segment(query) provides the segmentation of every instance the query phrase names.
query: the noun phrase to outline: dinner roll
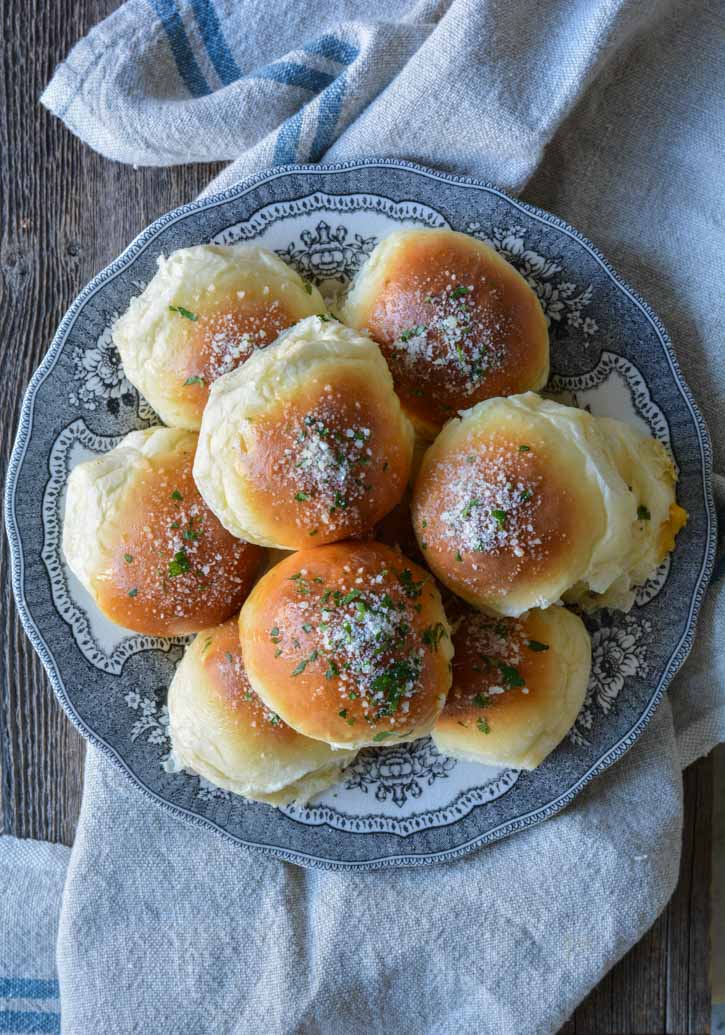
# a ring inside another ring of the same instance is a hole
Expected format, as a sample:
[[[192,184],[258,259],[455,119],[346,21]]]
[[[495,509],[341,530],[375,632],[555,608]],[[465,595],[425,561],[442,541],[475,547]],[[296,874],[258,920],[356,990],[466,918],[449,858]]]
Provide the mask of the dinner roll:
[[[375,542],[348,542],[302,551],[286,558],[261,578],[240,613],[240,640],[249,681],[266,705],[298,732],[338,747],[359,748],[369,745],[412,740],[428,733],[444,704],[450,681],[451,646],[449,628],[433,578],[395,549]]]
[[[238,244],[227,246],[209,244],[180,249],[158,260],[158,270],[141,295],[133,299],[124,315],[116,322],[112,334],[129,381],[139,389],[167,425],[198,430],[211,383],[244,361],[253,351],[270,343],[285,329],[303,317],[327,311],[319,292],[272,252],[253,244]]]
[[[546,383],[549,370],[549,343],[546,319],[536,295],[519,273],[492,248],[471,236],[445,229],[410,229],[392,232],[377,246],[358,273],[341,316],[352,327],[365,328],[380,345],[393,374],[395,387],[418,432],[430,439],[458,409],[468,408],[480,400],[538,389]]]
[[[412,510],[415,531],[430,567],[449,588],[475,606],[514,617],[533,607],[548,607],[579,582],[595,593],[604,593],[621,574],[630,546],[631,529],[637,517],[637,504],[598,435],[596,420],[589,413],[527,394],[482,402],[448,423],[427,452],[414,488]]]
[[[633,494],[636,507],[636,519],[631,527],[627,553],[622,562],[623,572],[603,594],[591,593],[585,584],[578,584],[564,596],[587,611],[603,606],[628,610],[634,602],[636,587],[645,583],[674,547],[676,535],[686,523],[688,513],[677,504],[675,495],[677,475],[671,455],[662,444],[637,428],[616,419],[598,417],[597,425],[618,471]]]
[[[205,505],[192,479],[192,463],[198,435],[181,429],[153,428],[128,434],[110,453],[75,466],[68,479],[63,540],[66,562],[104,614],[115,623],[141,633],[163,636],[188,634],[214,625],[238,611],[264,559],[264,550],[231,537]]]
[[[354,760],[355,752],[333,749],[319,741],[309,739],[294,731],[262,703],[251,687],[245,673],[239,642],[237,617],[221,625],[201,632],[187,649],[169,688],[168,705],[173,753],[178,762],[218,786],[254,800],[280,805],[295,801],[303,803],[337,781],[344,766]]]
[[[394,392],[390,374],[376,343],[328,318],[310,317],[282,334],[274,345],[254,354],[242,366],[214,383],[204,415],[193,473],[203,497],[225,527],[238,536],[270,547],[294,549],[336,541],[366,532],[402,498],[411,464],[413,432]]]
[[[532,770],[557,746],[574,722],[584,700],[591,667],[591,639],[581,619],[564,608],[555,606],[544,610],[533,610],[517,619],[492,617],[469,611],[460,620],[454,635],[453,683],[445,708],[432,732],[434,742],[440,753],[467,761]]]

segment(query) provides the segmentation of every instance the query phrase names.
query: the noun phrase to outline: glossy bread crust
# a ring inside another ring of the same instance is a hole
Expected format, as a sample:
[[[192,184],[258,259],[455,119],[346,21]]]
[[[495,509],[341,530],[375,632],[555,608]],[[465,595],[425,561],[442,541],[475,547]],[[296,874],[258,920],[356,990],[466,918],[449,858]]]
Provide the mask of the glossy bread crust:
[[[340,543],[300,552],[286,558],[261,578],[240,613],[240,638],[248,679],[265,704],[301,733],[334,745],[353,747],[410,740],[428,734],[444,703],[450,683],[451,644],[447,620],[432,576],[391,547],[370,541]]]
[[[459,411],[484,399],[540,389],[547,382],[549,367],[549,341],[546,320],[536,295],[520,274],[491,247],[468,235],[444,229],[412,229],[393,232],[378,245],[359,272],[344,307],[343,318],[352,326],[365,329],[380,345],[393,374],[396,389],[419,434],[432,439],[443,423]]]
[[[276,805],[305,802],[338,781],[344,766],[353,760],[355,752],[333,750],[323,743],[305,738],[291,729],[262,703],[251,687],[245,673],[239,641],[237,616],[220,625],[200,632],[186,651],[169,689],[168,704],[173,754],[178,765],[197,773],[215,785],[252,799]]]
[[[533,607],[547,607],[580,581],[596,592],[604,592],[621,573],[637,506],[597,431],[595,419],[587,412],[544,400],[531,392],[520,396],[484,401],[448,423],[426,454],[413,492],[412,513],[416,535],[432,570],[454,592],[475,606],[514,617]]]
[[[439,751],[449,756],[490,765],[532,769],[539,765],[570,730],[582,705],[587,688],[591,664],[591,640],[581,618],[561,606],[532,611],[517,619],[497,618],[466,610],[457,620],[454,638],[453,684],[445,708],[434,728],[433,739]]]
[[[131,433],[114,449],[100,458],[77,465],[69,476],[63,537],[64,554],[72,570],[91,594],[101,611],[114,623],[147,635],[169,636],[186,635],[222,621],[239,610],[264,560],[265,550],[230,536],[203,502],[191,475],[197,435],[181,429],[154,428]]]
[[[318,290],[305,282],[273,252],[252,244],[219,245],[207,244],[178,250],[158,260],[158,271],[139,297],[134,298],[113,329],[113,339],[121,355],[126,376],[139,389],[166,424],[198,431],[212,382],[245,361],[253,351],[269,345],[285,329],[309,314],[327,312]]]
[[[256,353],[240,368],[215,383],[204,416],[194,474],[203,496],[225,526],[234,534],[260,544],[283,549],[300,549],[366,533],[399,502],[405,490],[411,465],[413,432],[394,392],[390,375],[377,344],[334,321],[313,317],[299,323],[265,351]]]

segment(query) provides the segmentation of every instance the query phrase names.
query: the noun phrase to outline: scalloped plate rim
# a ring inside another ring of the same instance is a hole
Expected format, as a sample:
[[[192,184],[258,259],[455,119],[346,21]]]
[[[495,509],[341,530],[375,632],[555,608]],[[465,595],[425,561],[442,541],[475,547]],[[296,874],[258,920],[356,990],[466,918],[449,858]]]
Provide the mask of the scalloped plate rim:
[[[617,273],[594,244],[562,218],[519,199],[489,182],[430,169],[418,164],[398,159],[373,158],[326,165],[285,165],[256,174],[220,192],[205,196],[166,212],[138,234],[112,263],[99,272],[74,299],[61,321],[45,356],[29,382],[24,396],[6,479],[4,515],[10,550],[11,582],[22,626],[45,669],[56,696],[72,724],[149,798],[173,815],[215,832],[229,842],[297,864],[330,870],[366,870],[427,865],[449,861],[555,815],[570,803],[592,779],[615,763],[641,735],[675,674],[685,661],[693,645],[697,619],[714,565],[716,516],[712,485],[712,447],[706,423],[681,371],[667,331],[648,303]],[[450,849],[418,855],[397,854],[356,861],[341,861],[320,857],[278,845],[250,842],[223,829],[211,820],[162,797],[141,781],[111,744],[96,734],[73,708],[57,669],[55,660],[29,610],[24,595],[24,555],[15,513],[16,488],[32,432],[36,393],[54,368],[77,317],[88,300],[126,268],[163,230],[193,213],[235,200],[262,184],[291,174],[324,174],[389,166],[451,184],[491,192],[546,225],[565,233],[585,248],[619,289],[629,296],[655,330],[678,389],[694,419],[700,455],[705,514],[707,518],[707,545],[690,603],[687,625],[671,654],[658,683],[637,722],[574,783],[553,800]]]

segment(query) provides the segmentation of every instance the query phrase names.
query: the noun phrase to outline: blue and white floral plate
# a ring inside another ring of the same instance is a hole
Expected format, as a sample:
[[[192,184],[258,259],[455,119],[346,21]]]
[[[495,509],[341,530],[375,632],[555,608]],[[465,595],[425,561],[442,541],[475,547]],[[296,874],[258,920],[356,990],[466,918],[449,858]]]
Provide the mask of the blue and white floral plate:
[[[703,421],[680,374],[666,334],[656,316],[581,235],[555,217],[524,204],[481,182],[449,176],[397,161],[364,161],[329,167],[288,167],[268,172],[216,196],[182,207],[158,220],[84,290],[68,312],[25,398],[7,486],[6,517],[12,552],[14,589],[23,623],[62,704],[74,724],[149,796],[171,811],[235,841],[308,866],[366,868],[429,863],[449,859],[553,815],[635,742],[691,645],[697,613],[712,564],[714,519],[710,485],[710,447]],[[651,432],[671,449],[680,472],[679,499],[691,516],[672,557],[640,591],[635,608],[627,615],[604,611],[591,620],[594,670],[583,709],[568,739],[533,774],[459,763],[438,754],[429,740],[362,752],[341,783],[308,806],[276,810],[229,794],[170,766],[166,691],[184,643],[132,634],[106,622],[65,565],[60,546],[65,484],[72,465],[110,449],[128,432],[158,420],[125,378],[109,331],[114,320],[154,275],[158,254],[201,242],[255,241],[272,249],[325,290],[349,281],[379,239],[400,226],[452,227],[487,240],[517,267],[537,293],[551,325],[553,390],[595,413],[624,418]]]

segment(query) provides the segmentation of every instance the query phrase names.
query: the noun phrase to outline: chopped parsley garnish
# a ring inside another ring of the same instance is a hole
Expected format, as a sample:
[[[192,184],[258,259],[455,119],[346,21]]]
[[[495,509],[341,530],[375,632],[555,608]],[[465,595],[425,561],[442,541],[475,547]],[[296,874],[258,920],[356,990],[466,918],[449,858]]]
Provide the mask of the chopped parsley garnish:
[[[469,294],[471,289],[462,285],[458,285],[450,292],[450,298],[455,300]]]
[[[183,531],[182,538],[187,541],[198,541],[203,533],[203,529],[194,529],[193,524],[194,518],[192,517],[189,522],[189,527]]]
[[[231,663],[234,661],[233,656],[231,652],[229,651],[225,651],[225,656],[227,660]]]
[[[270,715],[269,721],[272,726],[276,726],[281,724],[281,720],[279,715],[274,713]]]
[[[183,496],[177,488],[171,493],[170,498],[177,501],[183,501]]]
[[[194,375],[196,376],[191,376],[185,380],[184,384],[185,386],[198,385],[205,385],[205,380],[202,376]]]
[[[361,598],[361,594],[360,590],[354,589],[337,599],[336,596],[336,601],[343,605],[353,602]]]
[[[490,726],[485,718],[479,718],[476,724],[479,731],[484,734],[490,734]]]
[[[549,650],[549,645],[536,640],[529,640],[527,644],[529,649],[535,652],[541,652]]]
[[[374,693],[383,693],[388,704],[381,710],[380,714],[391,714],[396,711],[406,688],[416,679],[416,672],[411,663],[404,660],[399,660],[391,663],[385,672],[375,678],[372,682],[372,689]]]
[[[197,321],[198,318],[197,315],[182,306],[173,306],[169,305],[169,310],[176,313],[185,318],[192,321]]]
[[[491,516],[497,521],[498,528],[502,530],[505,529],[506,525],[507,512],[503,510],[497,509],[493,509],[491,512]]]
[[[489,706],[491,703],[491,699],[489,695],[482,693],[478,693],[472,698],[472,703],[477,707],[483,708]]]
[[[246,701],[252,701],[253,699],[253,695],[251,692],[247,691],[243,693],[243,699]]]
[[[530,446],[525,444],[521,444],[518,448],[519,452],[527,452],[531,450]]]
[[[133,561],[133,556],[125,552],[124,557],[124,561],[128,564],[132,563]]]
[[[524,489],[520,494],[519,498],[520,502],[525,502],[532,497],[532,491],[528,489]]]
[[[344,709],[339,710],[338,715],[344,719],[347,718],[347,709],[343,708]]]
[[[422,641],[433,651],[437,652],[439,643],[447,634],[445,628],[442,623],[439,622],[434,625],[427,627],[422,634]]]
[[[313,631],[313,627],[310,623],[306,622],[302,624],[302,627],[303,631],[308,634],[312,632]]]
[[[132,598],[136,597],[138,593],[138,589],[135,587],[128,591],[128,596]]]
[[[304,502],[309,500],[310,498],[309,494],[303,491],[299,491],[295,493],[294,499],[298,502]]]
[[[324,314],[318,314],[320,320],[324,322],[330,322],[330,318],[328,315]]]
[[[647,520],[651,520],[651,514],[648,508],[644,505],[640,504],[637,509],[637,516],[638,520],[642,521]]]
[[[302,579],[303,577],[301,572],[298,572],[289,577],[291,581],[296,581]]]
[[[273,642],[278,642],[280,635],[280,631],[279,627],[275,626],[270,630],[270,637]]]
[[[472,499],[467,503],[462,512],[462,517],[465,519],[469,517],[472,511],[475,507],[480,506],[480,501],[476,499]]]
[[[498,660],[497,664],[504,683],[507,689],[511,689],[525,685],[525,681],[515,667],[506,664]]]
[[[393,731],[383,731],[376,734],[373,738],[373,742],[380,742],[384,740],[393,735]]]
[[[339,668],[334,660],[329,660],[327,669],[325,673],[325,679],[331,679],[336,678],[339,674]]]
[[[310,530],[308,534],[310,537],[314,536],[318,534],[318,528],[315,528]]]
[[[168,569],[168,577],[173,578],[190,571],[191,566],[186,551],[183,549],[176,552],[172,561],[169,562]]]
[[[308,663],[308,659],[302,659],[292,671],[291,674],[292,676],[296,676],[304,672]]]
[[[456,561],[461,562],[462,562],[463,559],[461,554],[459,550],[457,550],[456,553]]]
[[[412,572],[407,568],[398,574],[398,580],[402,587],[404,593],[409,599],[414,599],[420,596],[423,580],[416,582],[413,578]]]
[[[312,286],[309,282],[305,281],[303,281],[303,285],[305,292],[309,295],[313,294],[312,293]]]
[[[417,325],[402,332],[399,337],[401,341],[405,342],[412,338],[421,334],[425,333],[426,329],[425,325]]]

